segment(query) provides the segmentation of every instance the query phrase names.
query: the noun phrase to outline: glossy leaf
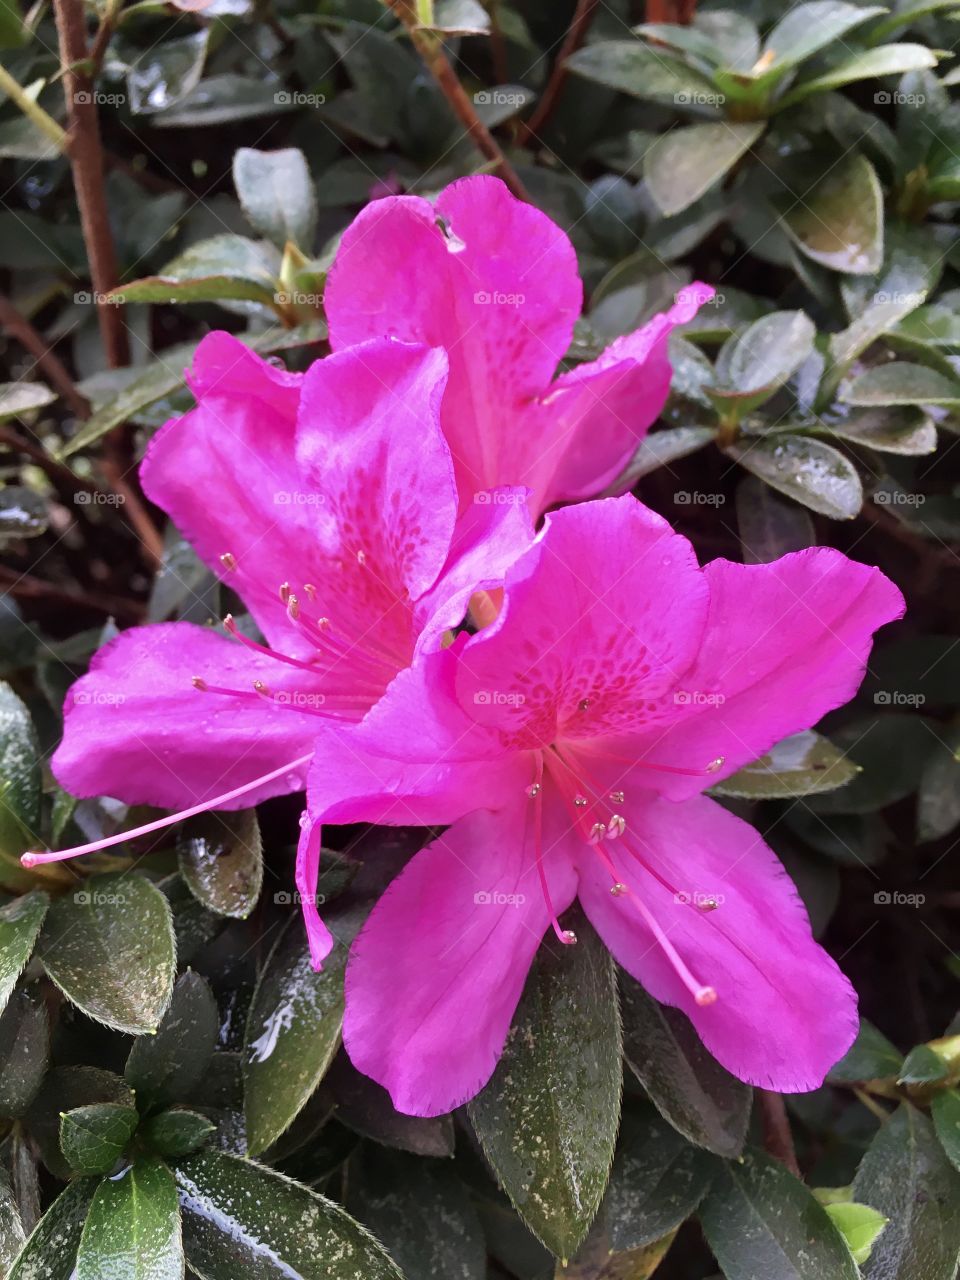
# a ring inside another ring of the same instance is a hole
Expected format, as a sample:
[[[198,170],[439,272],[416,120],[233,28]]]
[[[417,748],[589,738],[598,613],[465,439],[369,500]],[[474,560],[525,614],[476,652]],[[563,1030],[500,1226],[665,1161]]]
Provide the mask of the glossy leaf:
[[[182,1280],[184,1269],[177,1187],[172,1174],[162,1162],[153,1157],[140,1157],[120,1176],[102,1181],[93,1200],[81,1239],[77,1260],[77,1280],[158,1280]]]
[[[864,372],[842,391],[841,399],[850,404],[868,406],[885,406],[927,404],[960,409],[960,380],[954,381],[927,367],[902,361],[877,366]]]
[[[319,974],[312,967],[298,911],[282,932],[268,958],[259,979],[247,1019],[243,1065],[245,1109],[249,1150],[258,1154],[288,1128],[325,1073],[339,1045],[343,1014],[343,985],[347,948],[338,943]]]
[[[138,1035],[156,1028],[171,997],[175,967],[175,947],[169,907],[162,893],[152,883],[137,874],[109,874],[86,882],[89,887],[59,898],[51,905],[37,949],[47,972],[64,994],[88,1015],[120,1031]]]
[[[778,311],[756,320],[726,345],[718,358],[717,374],[725,386],[740,394],[779,387],[796,371],[812,351],[816,330],[810,318],[803,311]]]
[[[78,1249],[88,1210],[98,1184],[96,1178],[76,1178],[61,1193],[44,1215],[29,1238],[9,1273],[7,1280],[73,1280]]]
[[[215,999],[206,980],[189,969],[176,983],[170,1003],[155,1035],[142,1037],[134,1043],[125,1067],[125,1078],[136,1093],[141,1109],[178,1102],[187,1097],[202,1077],[216,1046],[219,1028],[219,1015]]]
[[[860,51],[825,73],[799,83],[778,102],[779,107],[793,106],[815,93],[822,93],[858,81],[931,68],[937,66],[937,58],[933,51],[921,44],[886,44],[878,48]]]
[[[233,154],[233,178],[244,211],[254,228],[282,249],[288,240],[309,253],[313,243],[317,213],[315,191],[306,160],[302,152],[294,147],[268,152],[242,147]]]
[[[789,798],[833,790],[844,785],[855,777],[860,770],[827,739],[811,729],[782,740],[772,748],[767,754],[712,788],[715,794],[755,799]]]
[[[948,1158],[955,1168],[960,1170],[960,1093],[955,1089],[949,1089],[935,1095],[931,1102],[931,1116],[937,1136]]]
[[[170,1109],[159,1113],[149,1119],[141,1126],[140,1135],[147,1146],[162,1156],[177,1157],[189,1154],[203,1147],[216,1130],[216,1125],[207,1117],[197,1112],[186,1109]]]
[[[21,700],[6,683],[0,682],[0,851],[6,860],[16,861],[23,852],[42,843],[39,833],[40,815],[40,770],[36,737],[29,712]]]
[[[585,1238],[607,1183],[619,1118],[621,1079],[621,1045],[614,970],[608,952],[579,912],[573,926],[579,942],[570,948],[540,947],[501,1058],[490,1082],[468,1106],[471,1121],[490,1164],[527,1226],[560,1258],[570,1257]]]
[[[221,915],[243,919],[249,915],[259,898],[263,876],[262,840],[255,810],[209,812],[183,823],[178,834],[177,849],[181,875],[198,900],[209,909]]]
[[[856,470],[847,458],[831,446],[814,439],[788,434],[730,446],[726,452],[743,467],[778,491],[819,513],[837,519],[851,519],[859,513],[863,502],[862,484]]]
[[[191,34],[154,44],[136,59],[127,72],[127,84],[132,112],[136,114],[151,114],[171,106],[191,92],[199,82],[202,74],[210,37],[210,29],[204,28]]]
[[[644,172],[647,186],[658,206],[665,215],[672,216],[686,209],[723,178],[759,137],[765,127],[762,122],[738,123],[717,123],[700,124],[677,128],[659,136],[646,153]]]
[[[853,1184],[854,1199],[872,1206],[890,1220],[873,1249],[863,1275],[870,1280],[952,1280],[960,1251],[960,1173],[950,1163],[936,1137],[931,1121],[909,1104],[904,1102],[879,1130],[861,1164]]]
[[[801,202],[796,202],[784,215],[784,228],[804,253],[815,261],[836,271],[863,275],[877,272],[883,260],[883,201],[881,188],[875,169],[863,155],[855,154],[828,171]]]
[[[83,1066],[58,1066],[49,1071],[28,1109],[25,1120],[32,1138],[38,1147],[44,1163],[55,1176],[65,1180],[72,1175],[71,1167],[63,1155],[60,1144],[61,1115],[66,1111],[94,1104],[111,1103],[132,1109],[136,1098],[121,1077],[99,1067]]]
[[[706,1050],[687,1018],[679,1011],[654,1001],[633,978],[621,972],[624,1049],[626,1061],[642,1084],[659,1112],[680,1134],[698,1146],[730,1159],[742,1152],[750,1116],[752,1090],[727,1072]]]
[[[842,418],[831,417],[825,420],[826,429],[830,436],[879,451],[907,456],[922,456],[935,452],[938,441],[936,425],[922,410],[910,408],[897,413],[881,408],[852,413]]]
[[[760,1151],[748,1150],[742,1162],[727,1162],[719,1169],[713,1187],[700,1210],[700,1221],[709,1244],[728,1280],[795,1280],[858,1280],[858,1270],[844,1239],[808,1188],[776,1161]]]
[[[0,1117],[19,1117],[26,1110],[39,1088],[48,1064],[50,1035],[47,1007],[36,990],[20,988],[14,992],[0,1016]]]
[[[35,890],[9,903],[0,909],[0,1009],[4,1008],[20,974],[30,957],[48,909],[49,899],[43,891]]]
[[[0,421],[29,414],[54,402],[57,398],[56,393],[42,383],[24,381],[0,384]]]
[[[205,1152],[182,1159],[175,1168],[183,1215],[184,1246],[189,1267],[203,1280],[322,1280],[402,1280],[401,1273],[371,1234],[337,1205],[305,1187],[255,1163],[213,1152]]]
[[[139,1116],[135,1108],[114,1103],[97,1103],[73,1109],[62,1114],[60,1128],[61,1149],[73,1169],[82,1174],[105,1174],[111,1171],[126,1148],[138,1124]]]

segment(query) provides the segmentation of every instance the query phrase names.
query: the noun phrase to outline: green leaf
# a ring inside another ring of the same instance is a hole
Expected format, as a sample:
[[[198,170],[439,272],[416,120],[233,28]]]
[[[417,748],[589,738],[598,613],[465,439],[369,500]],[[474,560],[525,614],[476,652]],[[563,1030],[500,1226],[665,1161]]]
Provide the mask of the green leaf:
[[[679,1133],[698,1146],[730,1159],[738,1156],[743,1148],[751,1110],[752,1090],[727,1072],[707,1051],[687,1018],[678,1010],[656,1003],[633,978],[621,971],[620,979],[623,1002],[624,1051],[627,1063],[642,1084],[659,1112]]]
[[[139,1117],[136,1108],[114,1103],[97,1103],[73,1109],[62,1113],[60,1127],[60,1141],[63,1152],[72,1168],[81,1174],[105,1174],[111,1171],[126,1148],[138,1125]]]
[[[153,364],[131,378],[120,391],[105,401],[64,446],[59,456],[65,458],[82,449],[89,448],[115,427],[127,421],[149,406],[171,395],[185,385],[184,366],[188,364],[195,349],[193,343],[164,350]],[[273,328],[256,335],[239,335],[239,340],[262,355],[319,341],[326,335],[326,326],[315,322],[281,332]]]
[[[582,1242],[597,1211],[608,1178],[619,1119],[621,1080],[621,1040],[614,968],[609,954],[579,911],[572,926],[579,942],[567,947],[540,946],[501,1058],[490,1082],[469,1105],[470,1118],[485,1153],[500,1182],[528,1227],[560,1258],[570,1257]]]
[[[81,1239],[77,1261],[77,1280],[158,1280],[182,1280],[184,1269],[177,1187],[171,1171],[157,1158],[141,1156],[120,1176],[102,1181],[93,1200]]]
[[[806,509],[782,498],[766,484],[755,476],[743,476],[737,487],[736,496],[737,519],[744,564],[770,563],[785,554],[814,545],[816,538],[812,519]]]
[[[644,171],[646,183],[652,197],[665,215],[674,215],[689,207],[720,180],[749,149],[762,133],[765,126],[762,121],[743,123],[708,123],[679,127],[659,136],[646,153]]]
[[[58,395],[42,383],[18,382],[0,384],[0,420],[24,416],[55,401]]]
[[[717,1168],[716,1157],[689,1143],[650,1107],[640,1113],[628,1112],[624,1114],[617,1150],[602,1211],[611,1249],[618,1253],[646,1246],[675,1230],[694,1213],[709,1188]]]
[[[40,1086],[48,1064],[50,1035],[47,1008],[35,990],[22,988],[14,992],[0,1018],[0,1117],[19,1117],[25,1112]]]
[[[407,1280],[483,1280],[487,1276],[485,1239],[479,1219],[467,1189],[446,1166],[396,1151],[374,1150],[364,1159],[348,1203],[351,1211],[374,1233],[401,1268]]]
[[[26,1114],[26,1126],[39,1149],[44,1163],[56,1177],[65,1180],[72,1176],[71,1167],[64,1157],[60,1145],[60,1123],[63,1112],[97,1103],[115,1103],[131,1109],[135,1104],[134,1095],[122,1078],[111,1072],[90,1066],[61,1066],[48,1072]]]
[[[726,452],[745,468],[778,491],[819,513],[837,519],[851,519],[859,513],[863,502],[862,486],[856,470],[847,458],[829,445],[814,439],[787,434],[729,446]]]
[[[767,37],[764,46],[764,54],[774,54],[776,68],[784,70],[805,60],[818,51],[836,42],[847,32],[871,18],[886,11],[883,6],[861,6],[834,0],[811,0],[792,7],[777,23]]]
[[[242,919],[248,917],[259,897],[263,876],[262,843],[256,810],[246,810],[209,812],[183,823],[178,833],[177,848],[180,872],[191,891],[202,904],[219,915]]]
[[[43,891],[36,890],[16,899],[0,909],[0,1009],[4,1008],[20,974],[30,958],[49,905],[49,899]]]
[[[9,541],[40,536],[49,526],[48,503],[42,495],[26,486],[16,485],[7,485],[0,490],[0,546],[5,546]]]
[[[14,1261],[22,1249],[26,1238],[26,1234],[15,1191],[4,1174],[0,1179],[0,1274],[7,1276]]]
[[[275,309],[280,264],[279,253],[273,245],[233,234],[222,234],[194,244],[167,264],[158,275],[118,286],[111,295],[118,303],[239,300],[256,302]]]
[[[869,1022],[862,1018],[857,1038],[847,1053],[829,1072],[828,1081],[832,1083],[854,1084],[874,1080],[895,1080],[899,1075],[903,1062],[903,1054]]]
[[[26,706],[6,683],[0,682],[0,853],[7,860],[15,862],[23,852],[42,843],[39,833],[40,818],[41,777],[38,756],[39,750],[30,714]],[[0,975],[0,993],[3,980]]]
[[[203,1152],[180,1161],[175,1169],[182,1203],[184,1248],[190,1268],[203,1280],[319,1280],[403,1280],[400,1272],[375,1239],[339,1206],[312,1191],[253,1162],[214,1152]]]
[[[0,0],[0,49],[16,48],[26,42],[27,34],[17,0]]]
[[[77,1252],[88,1210],[98,1184],[96,1178],[75,1178],[53,1203],[41,1219],[22,1250],[8,1276],[8,1280],[70,1280],[74,1277]]]
[[[197,86],[176,103],[153,115],[150,122],[155,128],[195,128],[236,122],[266,115],[276,115],[291,110],[294,105],[293,95],[278,90],[276,80],[272,78],[263,80],[250,76],[228,72],[204,77]]]
[[[936,1134],[947,1156],[955,1168],[960,1170],[960,1094],[955,1088],[936,1094],[931,1102],[931,1114]]]
[[[921,456],[935,452],[938,439],[936,425],[922,410],[905,409],[901,412],[890,412],[883,408],[873,408],[839,418],[832,415],[823,419],[826,431],[829,436],[885,452],[906,456]]]
[[[219,1029],[219,1015],[215,999],[206,980],[188,969],[176,982],[170,1004],[154,1036],[143,1036],[133,1044],[124,1071],[125,1078],[136,1093],[142,1110],[183,1100],[201,1080],[216,1046]]]
[[[855,1262],[859,1265],[868,1260],[875,1242],[887,1224],[887,1220],[881,1213],[867,1205],[851,1202],[836,1202],[825,1206],[826,1212],[847,1243]]]
[[[855,1200],[871,1205],[890,1221],[874,1247],[863,1275],[871,1280],[953,1280],[960,1251],[960,1173],[951,1165],[938,1142],[930,1121],[906,1102],[880,1128],[861,1164],[853,1184]]]
[[[681,103],[703,94],[716,98],[716,88],[710,79],[685,65],[682,61],[665,55],[663,50],[652,49],[639,40],[597,41],[577,51],[565,63],[569,69],[586,78],[643,99],[667,99],[676,101],[679,94]]]
[[[612,491],[619,493],[627,492],[640,478],[672,462],[697,451],[716,437],[716,428],[691,426],[657,431],[645,436],[630,462],[611,487]]]
[[[917,1085],[937,1083],[946,1079],[949,1073],[948,1063],[930,1045],[921,1044],[912,1049],[903,1062],[897,1081],[900,1085]]]
[[[835,271],[864,276],[878,271],[883,260],[883,195],[877,175],[869,160],[859,153],[855,153],[829,169],[801,201],[795,201],[783,215],[783,227],[802,251],[815,261]]]
[[[936,405],[955,409],[960,407],[960,380],[954,381],[925,366],[902,361],[896,361],[870,368],[841,391],[841,399],[850,404],[864,406],[912,406],[918,404]]]
[[[216,1130],[216,1125],[205,1115],[186,1109],[171,1109],[159,1113],[144,1122],[139,1131],[143,1141],[158,1154],[168,1157],[177,1157],[189,1154],[203,1146]]]
[[[949,834],[960,822],[960,727],[954,726],[945,731],[925,766],[919,785],[917,804],[917,838],[921,842],[939,839]]]
[[[906,73],[937,66],[937,58],[934,52],[923,45],[906,43],[886,45],[862,51],[823,74],[799,83],[778,101],[777,109],[795,105],[814,93],[822,93],[856,81]]]
[[[299,149],[287,148],[275,151],[263,151],[242,147],[236,150],[233,159],[233,178],[241,204],[248,219],[254,228],[281,248],[290,241],[308,253],[312,250],[315,232],[317,211],[315,190],[305,157]]]
[[[832,733],[834,740],[862,769],[844,789],[812,798],[808,804],[816,813],[869,813],[897,802],[913,792],[919,784],[924,768],[936,745],[936,740],[919,715],[906,711],[875,713],[845,724]],[[878,708],[894,705],[901,694],[911,699],[911,693],[895,688],[874,696]]]
[[[725,345],[717,360],[717,375],[724,386],[739,393],[751,393],[768,388],[772,391],[786,382],[807,358],[813,349],[816,330],[808,316],[803,311],[784,311],[771,313],[755,321]]]
[[[134,61],[127,71],[127,85],[131,111],[135,114],[150,114],[166,109],[185,97],[196,88],[202,75],[210,38],[210,28],[204,28],[189,35],[153,44]]]
[[[775,1160],[761,1152],[750,1149],[741,1163],[729,1162],[720,1167],[712,1189],[700,1210],[700,1221],[709,1244],[728,1280],[858,1280],[858,1271],[844,1239],[808,1188]]]
[[[339,1044],[343,1015],[343,981],[347,948],[338,943],[319,974],[312,968],[300,914],[298,910],[280,935],[260,975],[247,1020],[243,1066],[248,1147],[253,1154],[262,1151],[288,1128],[324,1075]]]
[[[814,731],[808,730],[782,740],[761,758],[711,788],[712,793],[757,800],[798,797],[832,790],[847,784],[860,770],[827,739]]]
[[[120,1031],[135,1035],[156,1029],[171,996],[175,970],[175,951],[170,909],[162,893],[149,880],[132,873],[102,875],[86,882],[88,887],[57,899],[51,907],[37,948],[47,972],[64,994],[88,1015]]]

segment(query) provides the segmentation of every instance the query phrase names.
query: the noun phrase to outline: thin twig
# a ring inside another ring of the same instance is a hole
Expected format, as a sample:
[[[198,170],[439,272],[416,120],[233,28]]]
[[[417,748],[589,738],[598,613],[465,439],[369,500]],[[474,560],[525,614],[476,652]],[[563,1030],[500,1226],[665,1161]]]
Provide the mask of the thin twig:
[[[102,596],[66,589],[46,580],[37,578],[0,565],[0,583],[5,583],[9,593],[18,598],[35,599],[45,599],[84,608],[89,608],[108,615],[123,617],[135,622],[143,620],[144,608],[134,601],[120,597]]]
[[[90,406],[75,385],[67,369],[35,328],[5,296],[0,293],[0,325],[23,345],[34,358],[41,371],[78,418],[83,419],[89,416]]]
[[[566,63],[583,42],[598,6],[598,0],[577,0],[576,8],[568,30],[555,61],[548,83],[531,117],[520,125],[517,137],[518,145],[525,145],[537,138],[556,107],[569,72]]]
[[[760,1119],[764,1145],[767,1152],[781,1163],[791,1172],[799,1178],[800,1174],[789,1123],[783,1098],[780,1094],[757,1088],[756,1093],[759,1103]]]
[[[55,460],[40,446],[33,444],[6,423],[0,427],[0,445],[23,454],[34,462],[58,487],[71,493],[86,492],[93,494],[102,494],[107,492],[103,487],[90,480],[79,476],[66,465]]]
[[[480,120],[473,102],[464,89],[444,49],[442,41],[436,33],[420,25],[415,5],[411,0],[383,0],[406,28],[415,47],[447,99],[452,109],[474,143],[514,195],[528,202],[529,197],[519,177],[485,124]]]

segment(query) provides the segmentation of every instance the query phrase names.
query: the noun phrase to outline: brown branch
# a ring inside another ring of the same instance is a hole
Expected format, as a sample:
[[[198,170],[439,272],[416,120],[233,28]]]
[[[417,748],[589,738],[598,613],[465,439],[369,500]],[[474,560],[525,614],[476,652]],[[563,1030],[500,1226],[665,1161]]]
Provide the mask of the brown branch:
[[[90,406],[76,387],[67,369],[35,328],[4,295],[0,294],[0,325],[23,345],[34,358],[39,368],[58,393],[67,403],[78,418],[84,419],[89,416]]]
[[[61,490],[65,490],[69,493],[86,492],[93,494],[105,493],[105,490],[94,482],[79,476],[66,465],[55,460],[39,445],[35,445],[8,425],[1,425],[0,430],[0,445],[23,454],[34,462]]]
[[[788,1118],[783,1098],[780,1094],[757,1088],[755,1092],[758,1100],[763,1141],[766,1151],[796,1176],[800,1175]]]
[[[518,175],[503,153],[497,141],[479,118],[473,102],[464,89],[444,49],[442,41],[435,33],[421,26],[412,0],[383,0],[405,27],[416,49],[440,87],[455,114],[480,152],[492,165],[495,171],[516,197],[529,202],[529,197]]]
[[[6,585],[7,591],[15,597],[27,599],[43,599],[94,610],[106,614],[125,618],[134,622],[142,621],[144,612],[143,607],[135,602],[120,597],[95,595],[66,589],[44,579],[37,578],[0,565],[0,582]]]
[[[535,110],[528,120],[522,123],[516,139],[520,145],[526,145],[537,137],[555,109],[569,73],[566,63],[584,41],[598,5],[598,0],[577,0],[576,8],[568,30],[555,61],[549,80]]]
[[[688,25],[692,22],[696,12],[696,0],[647,0],[645,19],[646,23],[659,23]]]

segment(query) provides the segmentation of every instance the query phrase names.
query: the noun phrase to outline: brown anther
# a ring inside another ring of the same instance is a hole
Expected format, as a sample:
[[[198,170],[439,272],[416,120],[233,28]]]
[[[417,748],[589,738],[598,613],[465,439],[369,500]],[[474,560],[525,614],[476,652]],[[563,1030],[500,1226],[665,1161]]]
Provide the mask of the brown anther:
[[[586,808],[588,801],[582,794],[577,794],[574,799],[574,804],[576,808]]]
[[[315,585],[311,583],[304,583],[304,591],[308,599],[313,603],[317,597],[317,589]]]
[[[278,593],[282,604],[287,605],[291,592],[291,588],[289,582],[284,582],[279,586]]]
[[[221,564],[228,573],[237,570],[237,561],[235,556],[229,552],[225,552],[218,557]]]
[[[253,681],[253,687],[256,693],[265,697],[273,697],[272,692],[269,687],[261,680],[258,679]]]
[[[541,784],[535,782],[526,788],[526,794],[532,798],[537,796],[541,790]]]
[[[719,756],[707,765],[705,772],[710,773],[714,773],[724,766],[725,760],[725,756]]]
[[[290,594],[286,602],[287,612],[291,620],[296,621],[300,615],[300,608],[299,601],[296,595]]]
[[[616,882],[611,886],[610,891],[611,895],[618,897],[627,892],[627,886],[620,882]]]
[[[625,799],[625,793],[621,790],[609,792],[609,798],[612,803],[617,804],[622,804]]]
[[[194,675],[191,680],[191,682],[194,688],[201,691],[206,691],[208,687],[204,679],[200,676]]]

